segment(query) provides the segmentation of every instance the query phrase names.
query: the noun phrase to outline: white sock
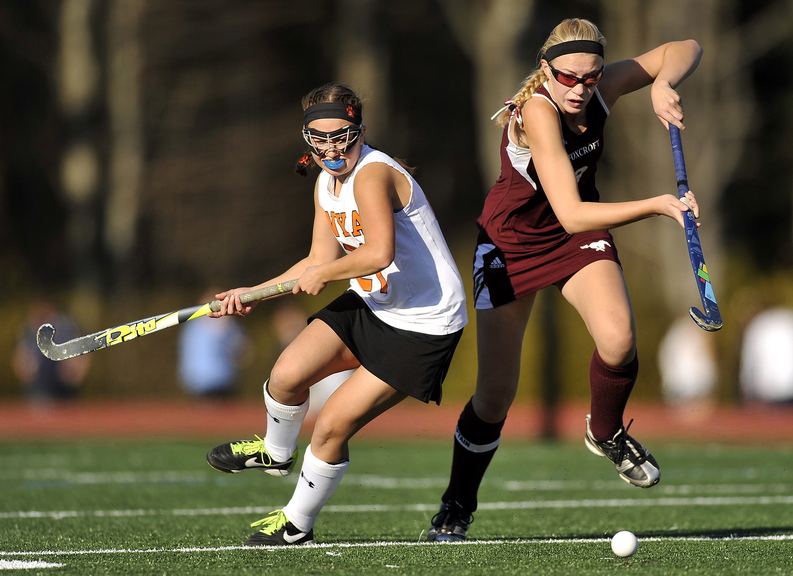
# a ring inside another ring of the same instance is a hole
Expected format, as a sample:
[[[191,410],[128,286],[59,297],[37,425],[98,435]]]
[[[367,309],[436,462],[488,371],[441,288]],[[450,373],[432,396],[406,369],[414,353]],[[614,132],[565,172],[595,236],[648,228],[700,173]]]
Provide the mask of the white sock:
[[[340,483],[350,463],[349,460],[339,464],[329,464],[320,460],[314,456],[309,445],[306,450],[300,475],[298,482],[292,497],[289,502],[282,510],[291,523],[303,532],[308,532],[312,528],[321,509],[328,501]]]
[[[291,406],[279,403],[272,398],[267,390],[268,378],[263,387],[265,404],[267,412],[267,429],[264,441],[265,448],[272,459],[278,462],[284,462],[291,458],[297,447],[297,441],[303,421],[308,411],[309,405],[308,400],[297,406]]]

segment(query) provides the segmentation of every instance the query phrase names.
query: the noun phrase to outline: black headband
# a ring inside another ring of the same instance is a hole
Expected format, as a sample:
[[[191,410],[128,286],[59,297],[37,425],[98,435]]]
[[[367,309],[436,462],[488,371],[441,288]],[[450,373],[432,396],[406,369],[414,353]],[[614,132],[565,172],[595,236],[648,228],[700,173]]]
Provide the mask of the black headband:
[[[592,53],[604,57],[604,48],[602,44],[598,42],[589,40],[574,40],[559,43],[548,48],[542,58],[549,62],[554,59],[560,56],[573,53]]]
[[[329,118],[347,120],[358,126],[362,125],[361,108],[350,104],[338,102],[323,102],[308,107],[304,112],[303,119],[303,125],[306,126],[311,122],[318,119],[324,119]]]

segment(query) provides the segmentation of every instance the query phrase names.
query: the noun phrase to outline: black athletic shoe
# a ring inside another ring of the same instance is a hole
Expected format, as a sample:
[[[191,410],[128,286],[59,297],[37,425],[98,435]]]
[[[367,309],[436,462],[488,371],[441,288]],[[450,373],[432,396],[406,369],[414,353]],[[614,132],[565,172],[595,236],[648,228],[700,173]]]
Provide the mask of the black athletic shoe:
[[[255,435],[256,440],[241,440],[220,445],[207,452],[207,461],[210,466],[217,470],[228,473],[237,473],[251,469],[259,469],[275,476],[286,476],[291,473],[297,458],[297,449],[293,454],[291,458],[284,462],[274,462],[265,449],[263,440]]]
[[[474,519],[473,514],[468,512],[456,501],[450,502],[443,502],[439,511],[432,519],[432,525],[429,530],[427,536],[428,541],[458,541],[466,539],[466,533],[470,525]]]
[[[585,444],[590,451],[599,456],[606,457],[614,463],[620,477],[625,481],[635,486],[646,488],[652,487],[660,481],[660,467],[649,451],[633,438],[627,434],[627,428],[622,427],[611,440],[600,442],[593,437],[590,428],[590,422],[591,416],[587,414],[586,419],[587,428],[585,438]]]
[[[265,518],[251,524],[252,527],[261,526],[261,529],[246,540],[245,544],[249,546],[278,546],[297,545],[313,543],[313,529],[306,533],[302,532],[289,522],[282,510],[276,510]]]

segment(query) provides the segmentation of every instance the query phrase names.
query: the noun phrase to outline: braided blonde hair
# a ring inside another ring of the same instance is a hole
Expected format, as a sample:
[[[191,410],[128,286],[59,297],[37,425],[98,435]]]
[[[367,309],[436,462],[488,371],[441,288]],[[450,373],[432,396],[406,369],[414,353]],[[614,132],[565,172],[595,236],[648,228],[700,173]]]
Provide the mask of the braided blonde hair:
[[[589,40],[597,42],[605,46],[606,42],[605,38],[594,23],[585,19],[572,18],[564,20],[554,28],[538,53],[538,62],[550,47],[565,42],[575,40]],[[518,92],[512,97],[511,102],[519,111],[525,103],[538,89],[547,80],[540,64],[534,70],[526,79],[524,79]],[[497,115],[495,119],[499,126],[505,126],[513,113],[511,109],[507,108]]]

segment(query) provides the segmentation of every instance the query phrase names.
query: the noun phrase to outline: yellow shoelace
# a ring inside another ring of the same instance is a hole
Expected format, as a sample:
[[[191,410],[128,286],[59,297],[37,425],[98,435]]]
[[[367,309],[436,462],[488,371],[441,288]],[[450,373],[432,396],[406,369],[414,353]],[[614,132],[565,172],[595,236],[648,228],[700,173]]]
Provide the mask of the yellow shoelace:
[[[287,523],[287,519],[282,510],[276,510],[266,517],[251,524],[250,527],[256,527],[261,526],[260,532],[266,535],[270,535],[279,530]]]
[[[274,462],[266,451],[264,445],[264,440],[257,435],[253,436],[257,439],[254,441],[250,441],[234,443],[230,446],[233,454],[241,453],[248,456],[251,456],[257,453],[261,454],[261,458],[262,462],[265,466],[269,466]]]

